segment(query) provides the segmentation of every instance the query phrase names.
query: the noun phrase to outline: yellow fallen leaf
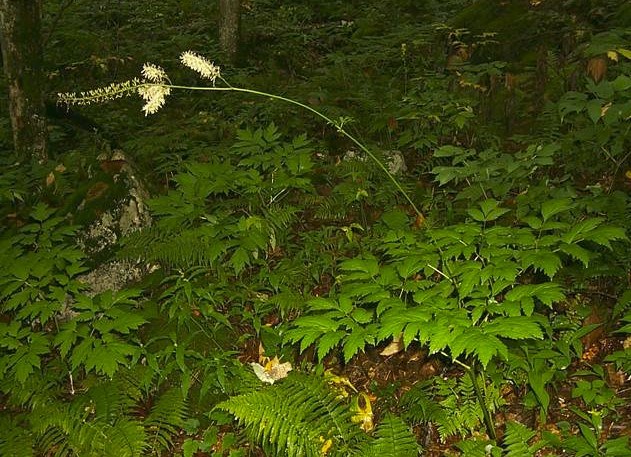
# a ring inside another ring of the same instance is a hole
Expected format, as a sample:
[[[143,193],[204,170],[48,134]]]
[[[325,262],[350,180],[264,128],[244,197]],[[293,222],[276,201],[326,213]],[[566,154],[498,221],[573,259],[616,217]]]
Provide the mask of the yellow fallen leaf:
[[[357,390],[350,381],[347,377],[340,376],[335,374],[329,370],[325,370],[325,380],[334,387],[335,391],[339,393],[339,398],[347,398],[349,395],[347,388],[356,393],[358,392]]]
[[[372,408],[370,399],[367,394],[362,392],[354,399],[351,405],[351,410],[355,413],[350,420],[355,423],[359,423],[362,430],[366,432],[370,432],[374,428]]]

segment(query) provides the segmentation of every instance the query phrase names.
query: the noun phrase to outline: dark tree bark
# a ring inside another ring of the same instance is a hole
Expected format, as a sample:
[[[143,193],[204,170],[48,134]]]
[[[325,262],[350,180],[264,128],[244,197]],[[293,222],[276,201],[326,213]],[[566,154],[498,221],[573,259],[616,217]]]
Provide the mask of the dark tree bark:
[[[240,29],[240,0],[220,0],[219,7],[220,16],[219,27],[219,38],[220,48],[230,62],[235,63],[239,49]]]
[[[41,38],[41,0],[0,0],[0,36],[4,69],[9,88],[9,108],[16,153],[22,157],[31,157],[42,163],[47,159],[47,126],[44,101],[42,67],[43,62]]]

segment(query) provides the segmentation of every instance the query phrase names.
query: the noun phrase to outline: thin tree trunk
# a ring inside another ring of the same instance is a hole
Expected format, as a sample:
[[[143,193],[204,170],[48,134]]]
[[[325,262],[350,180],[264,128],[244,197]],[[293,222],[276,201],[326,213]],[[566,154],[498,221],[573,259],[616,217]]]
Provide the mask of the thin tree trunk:
[[[219,42],[221,51],[225,54],[229,61],[235,63],[239,49],[240,29],[240,0],[220,0],[219,7],[220,12],[219,31]]]
[[[41,28],[41,0],[0,0],[0,35],[4,69],[9,89],[9,106],[15,150],[20,157],[31,157],[43,163],[47,158],[47,127],[43,91]]]

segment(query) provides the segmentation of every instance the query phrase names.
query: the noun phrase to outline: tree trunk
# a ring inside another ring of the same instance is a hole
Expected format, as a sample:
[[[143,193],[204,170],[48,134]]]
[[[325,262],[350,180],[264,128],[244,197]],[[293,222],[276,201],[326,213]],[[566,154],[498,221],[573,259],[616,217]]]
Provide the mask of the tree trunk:
[[[15,150],[20,157],[31,157],[42,163],[47,159],[47,126],[44,101],[42,69],[43,60],[41,38],[41,0],[0,0],[0,35],[4,68],[9,88],[9,107]]]
[[[220,0],[219,5],[220,20],[219,23],[219,40],[220,48],[230,62],[235,63],[239,49],[240,27],[240,0]]]

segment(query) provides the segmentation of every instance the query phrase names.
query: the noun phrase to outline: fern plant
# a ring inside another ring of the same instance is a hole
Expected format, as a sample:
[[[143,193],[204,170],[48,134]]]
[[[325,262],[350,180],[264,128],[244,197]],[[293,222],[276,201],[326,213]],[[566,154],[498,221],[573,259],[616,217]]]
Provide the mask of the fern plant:
[[[269,387],[236,396],[218,404],[216,408],[227,411],[234,415],[253,441],[262,446],[268,456],[274,455],[291,457],[302,456],[342,456],[355,455],[359,456],[384,455],[406,457],[412,457],[418,455],[419,448],[408,427],[398,418],[388,414],[378,426],[372,438],[364,434],[352,419],[354,412],[321,377],[294,373],[281,382]]]
[[[140,406],[148,400],[131,373],[127,377],[124,373],[109,381],[101,381],[80,393],[76,393],[69,401],[49,396],[31,398],[28,414],[24,411],[13,416],[2,415],[2,421],[6,424],[13,424],[11,428],[3,428],[0,432],[0,452],[4,455],[14,457],[48,454],[53,451],[55,456],[112,456],[139,457],[150,453],[158,453],[173,446],[173,438],[182,427],[187,414],[185,402],[178,388],[152,396],[153,406],[147,416],[143,418],[138,413]]]

